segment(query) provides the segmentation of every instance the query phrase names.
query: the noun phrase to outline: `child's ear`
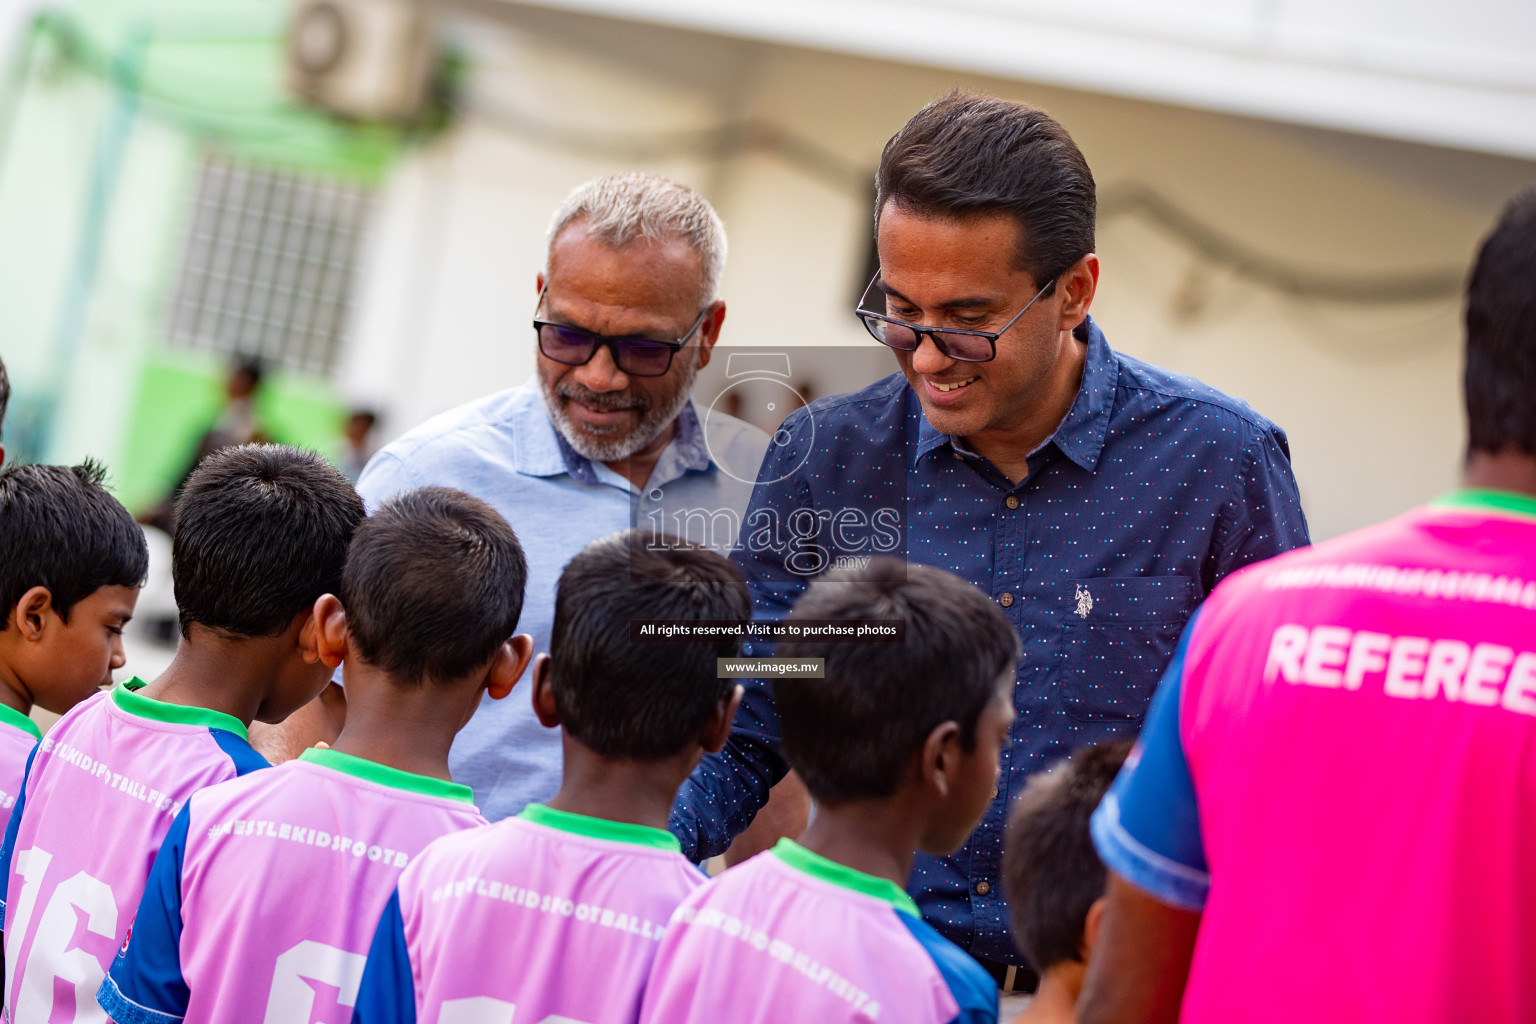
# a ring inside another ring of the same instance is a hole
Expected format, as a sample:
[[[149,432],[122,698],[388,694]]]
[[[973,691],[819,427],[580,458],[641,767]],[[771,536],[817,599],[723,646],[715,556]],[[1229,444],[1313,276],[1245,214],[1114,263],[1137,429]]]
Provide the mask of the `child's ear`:
[[[1080,957],[1084,963],[1088,963],[1097,942],[1104,912],[1107,905],[1107,897],[1100,897],[1091,904],[1086,917]]]
[[[533,653],[534,641],[529,634],[518,634],[502,644],[493,660],[486,681],[486,692],[492,699],[499,700],[509,695],[527,667]]]
[[[954,786],[960,770],[961,760],[960,728],[956,721],[945,721],[934,727],[930,732],[921,751],[921,773],[923,787],[940,799],[947,797]]]
[[[532,706],[539,721],[545,728],[555,728],[561,724],[556,706],[551,680],[551,659],[547,653],[541,653],[533,660],[532,677]]]
[[[729,737],[736,713],[744,696],[744,687],[738,683],[727,697],[722,699],[717,706],[716,711],[706,726],[700,744],[705,753],[716,754],[722,749]]]
[[[24,640],[36,641],[41,639],[45,630],[47,621],[53,611],[51,592],[46,586],[34,586],[22,594],[15,607],[14,615],[20,634]]]
[[[312,638],[308,643],[314,647],[319,660],[332,669],[342,664],[348,652],[347,645],[348,635],[346,613],[338,598],[330,594],[325,594],[318,599],[305,626],[300,635],[300,644],[307,649],[305,635],[307,631]]]

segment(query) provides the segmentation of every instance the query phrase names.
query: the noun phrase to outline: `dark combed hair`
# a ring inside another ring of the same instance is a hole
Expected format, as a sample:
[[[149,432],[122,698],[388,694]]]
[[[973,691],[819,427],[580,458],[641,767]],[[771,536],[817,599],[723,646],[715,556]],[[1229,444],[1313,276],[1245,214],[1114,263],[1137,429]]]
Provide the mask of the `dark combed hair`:
[[[4,617],[0,617],[0,631],[8,627],[9,615],[27,590],[40,585],[50,590],[52,607],[66,623],[73,606],[104,586],[139,587],[148,571],[148,552],[143,532],[131,515],[104,487],[105,470],[90,460],[79,466],[19,465],[0,468],[0,596],[4,601]]]
[[[11,393],[11,387],[8,375],[3,360],[0,360],[0,438],[3,438],[3,427]]]
[[[1067,130],[1047,113],[1029,105],[958,89],[920,109],[884,148],[876,180],[876,226],[887,203],[918,214],[954,218],[1006,212],[1021,226],[1018,265],[1040,286],[1054,280],[1095,247],[1096,188],[1089,166]]]
[[[1059,963],[1081,961],[1087,915],[1094,902],[1106,893],[1106,870],[1093,846],[1089,821],[1132,748],[1131,740],[1087,746],[1051,771],[1032,776],[1014,806],[1005,838],[1004,875],[1016,946],[1039,972]]]
[[[501,645],[515,632],[524,600],[528,566],[520,543],[505,519],[487,503],[456,489],[433,487],[406,492],[388,501],[357,529],[349,550],[339,596],[346,610],[350,634],[364,660],[388,673],[395,683],[410,685],[458,680],[483,667]]]
[[[1467,338],[1464,389],[1469,421],[1470,450],[1494,453],[1513,450],[1536,456],[1536,188],[1530,188],[1512,200],[1480,250],[1468,288],[1466,316]]]
[[[737,569],[724,557],[675,537],[632,530],[594,541],[567,564],[559,580],[550,645],[552,690],[565,732],[597,754],[614,759],[658,760],[678,755],[695,742],[736,681],[717,677],[716,658],[739,656],[740,642],[728,638],[715,642],[647,642],[630,640],[630,619],[749,621],[752,604]]]
[[[810,586],[786,620],[900,620],[905,622],[905,642],[807,640],[779,642],[777,654],[790,658],[824,658],[824,679],[773,679],[772,685],[781,719],[784,755],[816,800],[829,805],[893,796],[899,786],[904,767],[936,726],[949,720],[959,723],[963,748],[974,749],[978,718],[999,692],[999,679],[1006,673],[1011,677],[1022,655],[1020,641],[1009,619],[978,589],[949,572],[892,559],[875,559],[864,572],[831,572]]]
[[[280,445],[249,444],[221,449],[203,459],[185,483],[177,500],[173,555],[173,582],[183,636],[196,624],[229,635],[251,637],[279,635],[323,594],[339,591],[348,546],[365,513],[361,499],[342,474],[314,452]]]

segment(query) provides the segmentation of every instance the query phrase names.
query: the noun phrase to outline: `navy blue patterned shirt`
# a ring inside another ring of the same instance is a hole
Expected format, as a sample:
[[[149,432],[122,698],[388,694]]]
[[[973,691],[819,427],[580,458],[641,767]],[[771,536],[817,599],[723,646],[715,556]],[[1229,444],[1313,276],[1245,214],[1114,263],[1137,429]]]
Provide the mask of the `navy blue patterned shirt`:
[[[754,591],[759,617],[780,618],[811,575],[846,558],[888,553],[955,572],[989,594],[1013,621],[1024,644],[1014,694],[1017,715],[1003,759],[999,791],[969,842],[952,857],[918,856],[908,887],[930,924],[977,957],[1022,965],[1012,942],[1000,871],[1009,799],[1021,793],[1026,777],[1085,744],[1134,735],[1189,616],[1219,580],[1240,567],[1309,542],[1284,432],[1243,403],[1194,380],[1114,352],[1090,318],[1075,332],[1088,346],[1079,396],[1055,433],[1029,456],[1027,478],[1016,486],[987,461],[929,425],[913,391],[899,372],[856,393],[822,399],[788,417],[765,462],[742,528],[737,558]],[[753,682],[726,750],[706,759],[682,789],[670,823],[688,852],[699,858],[719,853],[750,821],[785,768],[777,753],[778,723],[767,684]]]

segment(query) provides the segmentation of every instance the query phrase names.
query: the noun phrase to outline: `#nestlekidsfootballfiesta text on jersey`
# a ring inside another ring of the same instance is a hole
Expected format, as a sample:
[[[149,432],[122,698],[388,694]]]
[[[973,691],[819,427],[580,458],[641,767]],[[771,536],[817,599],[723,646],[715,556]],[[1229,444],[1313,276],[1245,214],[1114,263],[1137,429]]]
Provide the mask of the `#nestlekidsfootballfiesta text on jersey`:
[[[95,1000],[96,990],[130,926],[153,861],[171,822],[193,792],[268,764],[248,746],[244,724],[225,713],[153,700],[135,692],[145,685],[136,679],[82,702],[62,718],[36,748],[0,854],[7,871],[0,921],[5,936],[6,1018],[12,1024],[97,1024],[108,1019]]]
[[[295,761],[196,793],[175,821],[153,869],[132,932],[101,987],[99,1000],[118,1024],[245,1024],[348,1020],[355,1003],[367,950],[380,914],[402,871],[433,839],[484,824],[468,787],[403,771],[334,750],[312,748]]]
[[[29,759],[42,736],[40,729],[28,716],[0,703],[0,832],[8,825],[10,815],[21,792]]]
[[[433,844],[401,876],[396,897],[389,901],[370,952],[355,1024],[538,1024],[552,1019],[565,1024],[625,1024],[636,1019],[645,982],[669,919],[680,902],[706,880],[704,874],[681,855],[676,838],[664,830],[579,815],[534,803],[517,816],[482,829],[447,837]]]
[[[1536,858],[1536,500],[1498,492],[1464,492],[1377,526],[1260,564],[1219,585],[1189,628],[1158,694],[1140,744],[1093,818],[1094,838],[1107,865],[1169,904],[1203,912],[1180,1019],[1188,1024],[1274,1021],[1390,1021],[1401,1024],[1536,1020],[1536,886],[1531,880]],[[1273,985],[1300,965],[1305,978],[1275,999]]]
[[[898,885],[831,861],[787,840],[714,879],[683,903],[674,915],[648,984],[640,1020],[645,1024],[791,1024],[877,1021],[898,1024],[988,1024],[997,1020],[998,996],[994,981],[979,964],[921,920],[915,904]]]

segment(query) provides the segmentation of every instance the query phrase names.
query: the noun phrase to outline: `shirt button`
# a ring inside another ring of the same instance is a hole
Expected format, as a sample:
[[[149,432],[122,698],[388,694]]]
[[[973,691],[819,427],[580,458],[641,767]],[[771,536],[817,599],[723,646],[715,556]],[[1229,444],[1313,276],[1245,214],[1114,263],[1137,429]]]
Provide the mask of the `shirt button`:
[[[1013,594],[1005,592],[997,599],[1002,607],[1010,607],[1014,602]]]
[[[1019,499],[1014,495],[1008,495],[1005,500],[1006,507],[1011,510],[1016,509],[1019,505]]]
[[[986,880],[976,883],[975,890],[979,895],[985,896],[990,892],[991,886]]]

